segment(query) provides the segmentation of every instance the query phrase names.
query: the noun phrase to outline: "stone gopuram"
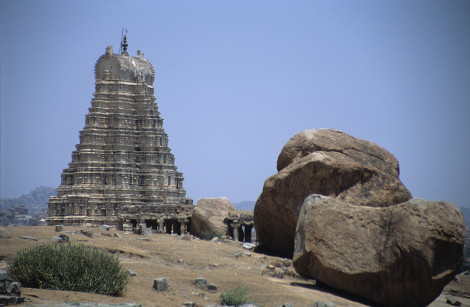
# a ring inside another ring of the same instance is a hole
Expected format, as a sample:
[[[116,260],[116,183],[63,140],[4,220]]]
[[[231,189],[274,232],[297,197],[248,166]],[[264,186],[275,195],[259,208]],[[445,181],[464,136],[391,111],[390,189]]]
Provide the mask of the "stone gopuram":
[[[99,225],[103,224],[114,225],[119,229],[144,223],[149,227],[167,233],[181,233],[189,230],[193,205],[192,200],[186,197],[186,192],[183,187],[183,175],[174,164],[175,159],[168,146],[168,137],[163,128],[163,121],[158,110],[153,85],[155,74],[151,63],[144,58],[139,50],[136,57],[128,56],[126,43],[122,54],[114,54],[112,46],[106,47],[106,53],[99,58],[95,66],[95,92],[86,119],[85,127],[80,133],[80,142],[72,154],[72,161],[67,169],[63,170],[60,185],[57,189],[57,196],[51,196],[49,202],[48,225],[79,225],[88,223]]]

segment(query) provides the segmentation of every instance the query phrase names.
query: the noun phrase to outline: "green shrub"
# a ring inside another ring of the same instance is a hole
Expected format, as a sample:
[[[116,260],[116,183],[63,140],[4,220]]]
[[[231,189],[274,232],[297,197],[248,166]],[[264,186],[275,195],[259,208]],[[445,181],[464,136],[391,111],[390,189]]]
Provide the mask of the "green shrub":
[[[129,280],[129,276],[120,264],[118,259],[113,255],[93,247],[89,247],[79,244],[43,244],[32,248],[19,251],[11,262],[8,269],[10,275],[13,279],[19,280],[24,287],[77,291],[110,295],[118,295],[125,287]]]
[[[209,229],[202,232],[203,239],[208,240],[210,240],[214,238],[214,237],[218,237],[220,239],[223,235],[220,231],[213,229]]]
[[[221,303],[222,305],[235,306],[239,306],[245,304],[252,303],[252,300],[251,300],[247,297],[248,289],[240,286],[235,287],[237,288],[231,289],[221,294]]]

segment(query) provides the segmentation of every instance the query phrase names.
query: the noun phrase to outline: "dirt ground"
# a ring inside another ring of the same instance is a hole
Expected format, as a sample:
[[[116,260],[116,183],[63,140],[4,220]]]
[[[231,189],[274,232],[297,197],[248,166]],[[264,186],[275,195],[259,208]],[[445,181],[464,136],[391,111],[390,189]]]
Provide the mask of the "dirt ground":
[[[24,305],[49,305],[60,302],[83,302],[112,304],[133,303],[145,306],[179,306],[187,302],[194,302],[197,306],[220,305],[220,294],[239,285],[249,289],[249,295],[255,304],[266,306],[281,306],[288,301],[295,306],[314,306],[317,301],[332,302],[339,306],[367,306],[367,304],[357,299],[320,286],[296,276],[291,266],[288,271],[291,275],[287,274],[282,279],[262,274],[267,270],[266,265],[278,263],[279,258],[269,256],[244,249],[239,242],[214,242],[194,239],[186,240],[174,235],[160,234],[153,234],[149,237],[119,231],[121,238],[105,236],[100,233],[105,232],[113,235],[115,231],[106,232],[99,228],[91,228],[94,232],[94,238],[89,238],[82,235],[72,233],[84,228],[64,227],[63,233],[69,236],[71,242],[94,246],[108,251],[118,256],[124,268],[136,271],[122,296],[116,297],[68,291],[61,291],[24,288],[22,294],[28,301]],[[14,226],[4,228],[12,238],[0,238],[0,269],[6,269],[8,263],[19,249],[52,242],[52,237],[59,235],[53,226],[44,226],[28,227]],[[218,287],[216,294],[200,289],[193,283],[197,277],[203,277]],[[168,285],[167,291],[157,292],[153,287],[153,280],[160,277],[165,277]],[[445,300],[442,295],[430,306],[445,306]],[[34,236],[38,241],[19,238],[22,236]],[[241,256],[234,258],[233,253],[238,250],[242,250]],[[459,298],[465,305],[470,302]]]

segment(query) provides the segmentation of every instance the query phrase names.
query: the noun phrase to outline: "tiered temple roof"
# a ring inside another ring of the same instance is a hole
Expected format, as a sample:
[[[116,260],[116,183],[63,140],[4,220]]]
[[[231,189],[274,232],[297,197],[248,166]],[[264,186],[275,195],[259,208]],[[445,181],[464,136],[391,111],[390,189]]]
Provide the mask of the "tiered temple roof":
[[[80,141],[72,155],[72,161],[62,174],[61,183],[57,189],[58,195],[50,198],[48,224],[111,224],[121,228],[123,224],[146,222],[156,227],[177,228],[182,225],[188,225],[193,206],[191,199],[186,198],[186,192],[183,187],[183,174],[177,171],[174,156],[168,146],[168,137],[163,128],[163,120],[160,116],[155,99],[153,85],[155,74],[151,63],[144,58],[139,50],[136,57],[131,56],[125,51],[121,54],[114,54],[110,45],[98,60],[95,66],[96,89],[87,115],[84,129],[80,133]]]

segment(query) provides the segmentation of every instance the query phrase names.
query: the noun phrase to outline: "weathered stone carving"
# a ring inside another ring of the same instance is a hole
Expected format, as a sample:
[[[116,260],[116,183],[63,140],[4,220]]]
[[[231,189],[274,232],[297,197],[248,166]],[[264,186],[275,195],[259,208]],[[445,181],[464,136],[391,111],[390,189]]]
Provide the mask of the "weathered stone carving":
[[[137,58],[126,54],[113,54],[112,47],[108,47],[105,54],[100,57],[95,66],[96,89],[86,119],[85,127],[80,133],[80,141],[72,155],[72,161],[67,169],[63,170],[61,184],[57,189],[58,195],[50,197],[47,223],[52,224],[82,224],[86,223],[115,225],[121,230],[124,224],[135,226],[142,222],[151,227],[162,231],[179,233],[188,230],[193,207],[192,200],[187,198],[183,185],[183,174],[177,171],[174,157],[168,146],[168,137],[163,128],[163,120],[160,116],[155,100],[153,83],[155,74],[151,63],[143,58],[143,54],[139,50]]]

